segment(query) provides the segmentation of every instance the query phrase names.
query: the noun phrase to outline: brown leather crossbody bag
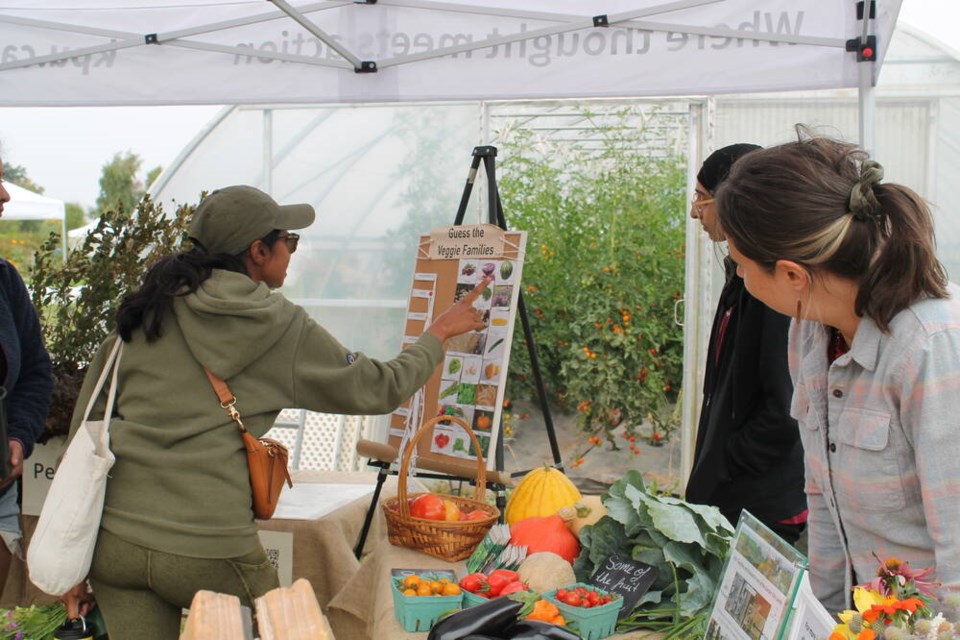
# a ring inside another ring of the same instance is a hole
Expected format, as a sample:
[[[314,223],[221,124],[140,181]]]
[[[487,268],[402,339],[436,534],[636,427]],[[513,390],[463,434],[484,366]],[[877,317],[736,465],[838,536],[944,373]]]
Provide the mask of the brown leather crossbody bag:
[[[247,431],[235,406],[236,398],[230,390],[226,382],[216,376],[208,369],[203,367],[220,401],[220,405],[235,423],[240,432],[246,450],[252,494],[254,515],[258,519],[270,519],[275,512],[284,483],[293,486],[288,469],[288,449],[279,441],[268,438],[256,438]]]

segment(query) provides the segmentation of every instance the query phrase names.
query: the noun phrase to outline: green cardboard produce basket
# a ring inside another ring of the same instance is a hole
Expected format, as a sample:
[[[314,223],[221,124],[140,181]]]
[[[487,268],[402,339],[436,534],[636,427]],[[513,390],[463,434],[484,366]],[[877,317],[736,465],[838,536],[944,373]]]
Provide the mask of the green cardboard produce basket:
[[[618,596],[611,602],[604,605],[587,608],[566,604],[556,599],[556,589],[543,593],[544,597],[559,608],[560,612],[568,623],[574,622],[577,626],[577,631],[584,640],[599,640],[613,634],[616,627],[619,612],[623,604],[623,598]],[[582,583],[576,583],[562,588],[569,590],[581,587],[596,591],[602,595],[608,592],[588,584]]]
[[[406,632],[427,632],[431,627],[443,614],[461,608],[464,593],[448,596],[404,596],[395,583],[392,588],[395,616]]]

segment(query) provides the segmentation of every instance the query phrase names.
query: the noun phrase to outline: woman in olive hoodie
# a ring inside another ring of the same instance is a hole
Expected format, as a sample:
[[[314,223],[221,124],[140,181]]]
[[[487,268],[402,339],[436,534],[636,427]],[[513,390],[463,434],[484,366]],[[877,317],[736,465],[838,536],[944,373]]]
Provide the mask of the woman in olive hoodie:
[[[210,193],[199,205],[189,228],[195,249],[164,259],[149,270],[141,289],[124,300],[118,315],[118,333],[124,341],[111,439],[116,459],[108,485],[99,538],[88,578],[112,640],[176,638],[182,612],[198,589],[234,594],[246,605],[279,583],[259,541],[253,515],[246,457],[237,429],[223,410],[205,374],[204,366],[229,383],[249,432],[262,437],[285,406],[342,414],[381,414],[391,412],[425,383],[442,360],[444,339],[485,326],[472,304],[487,282],[438,317],[417,342],[386,363],[349,351],[299,307],[270,289],[281,286],[299,236],[289,231],[310,226],[316,214],[309,204],[280,206],[264,192],[248,186],[232,186]],[[95,357],[78,401],[71,432],[78,428],[82,413],[115,336],[109,337]]]

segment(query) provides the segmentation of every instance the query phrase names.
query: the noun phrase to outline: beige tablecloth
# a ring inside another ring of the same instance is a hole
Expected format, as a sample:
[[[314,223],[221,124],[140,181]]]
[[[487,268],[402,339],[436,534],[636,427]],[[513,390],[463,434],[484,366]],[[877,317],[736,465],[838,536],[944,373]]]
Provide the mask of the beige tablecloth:
[[[257,522],[260,530],[292,532],[294,537],[293,556],[293,581],[304,577],[312,584],[321,608],[325,611],[333,597],[344,588],[362,564],[354,556],[354,549],[373,494],[369,494],[314,520],[298,520],[276,519]],[[329,484],[333,490],[337,484],[374,484],[377,473],[365,472],[314,472],[299,472],[293,481]],[[376,508],[364,553],[368,554],[378,546],[379,541],[386,539],[386,523],[381,509]],[[396,495],[396,476],[389,476],[380,495],[382,500]]]
[[[353,553],[371,497],[372,493],[338,508],[334,511],[312,520],[295,520],[277,519],[257,522],[260,530],[293,532],[293,580],[306,577],[313,587],[319,603],[325,611],[334,594],[342,590],[361,566]],[[0,597],[0,607],[27,606],[34,604],[47,604],[56,601],[40,591],[29,582],[23,561],[15,558]],[[294,474],[294,482],[330,484],[332,491],[338,485],[374,484],[378,475],[374,472],[342,472],[302,471]],[[380,541],[386,541],[386,522],[379,507],[375,512],[365,552],[374,551]],[[37,516],[21,516],[26,545],[36,526]],[[380,500],[396,495],[396,476],[387,477]]]
[[[391,545],[384,539],[380,539],[376,547],[364,559],[359,569],[347,582],[340,592],[335,595],[324,610],[338,639],[350,640],[426,640],[427,632],[406,632],[395,617],[393,603],[390,572],[392,568],[415,569],[451,569],[461,578],[465,573],[464,562],[452,563],[437,559],[417,551]],[[661,634],[644,631],[610,635],[611,640],[656,640]],[[376,542],[370,539],[370,546]]]

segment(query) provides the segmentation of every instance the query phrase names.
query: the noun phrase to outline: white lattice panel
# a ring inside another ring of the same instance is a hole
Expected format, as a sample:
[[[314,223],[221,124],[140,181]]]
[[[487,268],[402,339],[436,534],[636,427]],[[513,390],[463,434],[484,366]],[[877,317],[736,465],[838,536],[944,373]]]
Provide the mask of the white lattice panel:
[[[299,469],[307,469],[348,471],[359,470],[361,466],[356,454],[356,444],[368,428],[370,420],[364,416],[348,416],[304,411],[304,431],[300,454]],[[274,426],[266,435],[282,442],[290,449],[290,463],[292,469],[295,458],[297,433],[300,426],[302,409],[285,409],[280,413]]]

